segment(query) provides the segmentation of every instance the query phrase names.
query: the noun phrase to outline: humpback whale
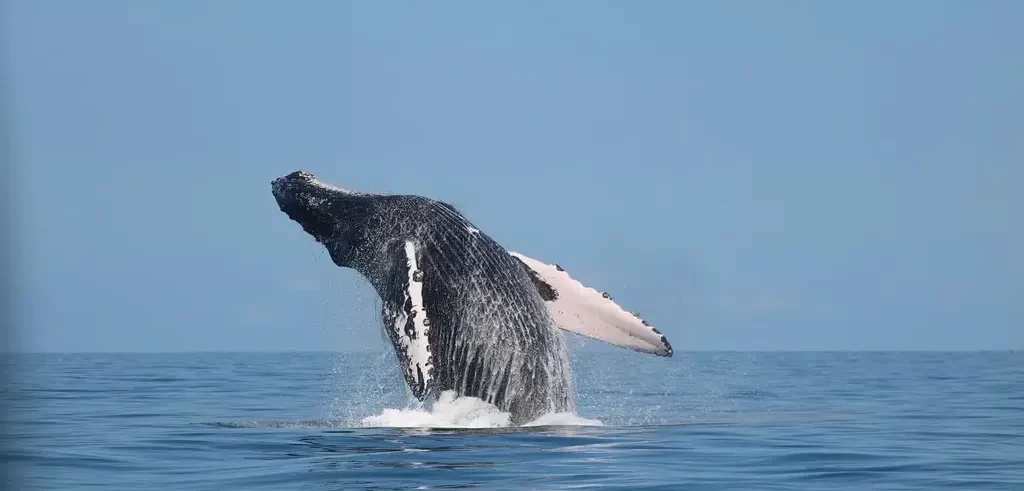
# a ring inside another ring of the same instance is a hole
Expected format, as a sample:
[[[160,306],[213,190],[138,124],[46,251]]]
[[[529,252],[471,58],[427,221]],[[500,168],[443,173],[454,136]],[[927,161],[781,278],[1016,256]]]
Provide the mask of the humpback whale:
[[[417,195],[368,194],[332,186],[301,170],[271,181],[272,192],[280,210],[323,246],[336,266],[354,269],[368,280],[382,300],[381,318],[412,394],[421,401],[451,389],[458,395],[478,397],[511,414],[512,424],[527,423],[546,413],[575,411],[576,398],[567,351],[560,329],[637,351],[662,356],[672,356],[672,348],[665,336],[634,313],[625,310],[608,295],[575,281],[560,265],[547,263],[507,250],[479,229],[450,204]]]

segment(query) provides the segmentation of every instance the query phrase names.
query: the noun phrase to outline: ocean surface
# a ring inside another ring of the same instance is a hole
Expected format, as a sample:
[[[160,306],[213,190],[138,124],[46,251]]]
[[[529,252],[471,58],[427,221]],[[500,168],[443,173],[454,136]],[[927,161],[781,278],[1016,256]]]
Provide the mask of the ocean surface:
[[[1024,354],[1017,352],[940,353],[926,352],[677,353],[673,358],[661,358],[610,348],[575,353],[573,362],[579,402],[578,416],[556,415],[529,427],[507,428],[507,416],[476,400],[443,400],[427,409],[411,404],[390,353],[158,354],[44,354],[15,356],[17,376],[8,393],[10,444],[3,446],[3,459],[18,466],[22,489],[163,490],[317,490],[474,488],[493,489],[953,489],[1024,490]]]

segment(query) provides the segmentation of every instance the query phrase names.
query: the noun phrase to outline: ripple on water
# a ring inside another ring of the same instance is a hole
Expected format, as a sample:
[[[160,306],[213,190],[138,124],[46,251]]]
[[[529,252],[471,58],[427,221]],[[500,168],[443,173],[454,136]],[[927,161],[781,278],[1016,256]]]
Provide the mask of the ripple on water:
[[[548,415],[528,427],[508,427],[507,415],[481,401],[452,399],[426,408],[409,403],[393,365],[384,355],[284,354],[79,355],[62,357],[30,356],[9,396],[11,427],[20,444],[3,449],[2,460],[23,466],[27,489],[196,489],[200,490],[357,489],[481,487],[489,489],[552,489],[584,486],[629,489],[1024,489],[1024,458],[1019,441],[1024,433],[1020,393],[1024,391],[1024,354],[805,353],[680,353],[668,360],[606,350],[592,355],[576,353],[574,359],[581,415]]]

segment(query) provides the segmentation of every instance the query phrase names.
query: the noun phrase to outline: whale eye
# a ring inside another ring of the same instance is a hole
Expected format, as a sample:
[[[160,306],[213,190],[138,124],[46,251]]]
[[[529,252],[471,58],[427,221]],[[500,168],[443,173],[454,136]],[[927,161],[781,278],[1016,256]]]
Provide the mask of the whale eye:
[[[611,297],[609,293],[607,292],[602,292],[602,297],[606,299],[611,299]]]
[[[556,263],[555,266],[556,270],[560,272],[563,272],[564,270],[560,265]]]

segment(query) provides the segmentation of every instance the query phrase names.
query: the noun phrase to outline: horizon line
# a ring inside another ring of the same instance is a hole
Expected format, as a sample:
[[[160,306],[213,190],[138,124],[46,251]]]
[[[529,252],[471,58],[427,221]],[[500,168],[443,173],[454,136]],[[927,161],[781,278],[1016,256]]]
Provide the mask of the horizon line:
[[[189,350],[167,351],[30,351],[10,350],[0,351],[4,355],[128,355],[157,354],[358,354],[391,352],[386,349],[378,350],[368,349],[330,350],[284,349],[282,350]],[[709,349],[675,350],[675,354],[688,353],[975,353],[998,352],[1014,352],[1022,350],[1015,348],[948,349],[935,349],[924,348],[920,349]],[[597,351],[593,349],[575,350],[576,352]]]

